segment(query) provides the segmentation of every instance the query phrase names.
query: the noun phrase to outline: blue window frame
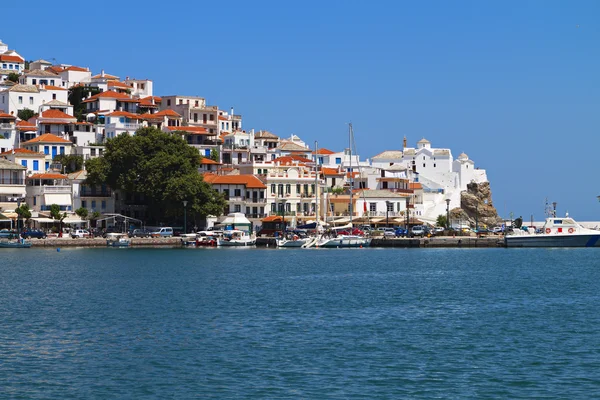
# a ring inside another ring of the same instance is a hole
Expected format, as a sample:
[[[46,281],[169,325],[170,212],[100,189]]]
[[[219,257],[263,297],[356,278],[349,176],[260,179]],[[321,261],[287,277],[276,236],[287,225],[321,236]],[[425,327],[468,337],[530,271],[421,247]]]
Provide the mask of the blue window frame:
[[[56,146],[52,146],[52,156],[53,160],[55,156],[56,158],[57,152],[57,148]]]
[[[33,198],[33,205],[36,206],[37,204],[37,198],[35,195]]]
[[[49,146],[44,146],[44,153],[45,155],[49,155],[50,153]]]
[[[60,146],[60,154],[63,155],[65,154],[65,148],[64,146]]]
[[[101,209],[104,210],[106,209],[106,202],[107,201],[103,200],[101,202]]]
[[[209,149],[205,149],[205,157],[210,157],[211,150]]]
[[[50,163],[47,161],[45,163],[45,170],[46,172],[49,168]]]
[[[21,160],[21,165],[25,167],[27,167],[27,160]]]
[[[33,160],[33,171],[39,171],[39,161],[37,160]]]
[[[336,157],[335,162],[335,163],[339,165],[340,163],[341,165],[341,159],[340,157]]]
[[[92,199],[91,204],[92,209],[95,209],[96,207],[96,202],[97,201],[93,200]]]

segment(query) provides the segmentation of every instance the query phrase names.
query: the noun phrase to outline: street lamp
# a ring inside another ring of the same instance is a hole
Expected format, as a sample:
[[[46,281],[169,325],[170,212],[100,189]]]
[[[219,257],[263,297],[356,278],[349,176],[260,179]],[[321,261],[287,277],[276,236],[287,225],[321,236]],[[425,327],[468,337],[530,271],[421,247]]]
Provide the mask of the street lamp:
[[[446,229],[449,229],[450,225],[449,214],[449,210],[450,198],[445,199],[447,206],[446,212],[447,211]]]
[[[389,227],[389,209],[390,201],[386,201],[386,227]]]
[[[410,198],[408,197],[406,197],[406,230],[408,235],[409,221],[409,206]]]
[[[553,203],[553,217],[556,217],[556,210],[557,202],[553,202],[552,205]]]
[[[184,210],[184,234],[187,234],[187,207],[188,201],[184,200],[183,202]]]

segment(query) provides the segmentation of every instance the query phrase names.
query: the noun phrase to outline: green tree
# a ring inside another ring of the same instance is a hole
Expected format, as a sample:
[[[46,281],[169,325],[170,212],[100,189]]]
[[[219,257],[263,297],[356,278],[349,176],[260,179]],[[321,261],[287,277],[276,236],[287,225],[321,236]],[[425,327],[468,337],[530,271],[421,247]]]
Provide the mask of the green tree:
[[[34,111],[27,108],[25,108],[23,109],[18,111],[17,114],[18,118],[22,120],[26,121],[33,117],[35,114],[35,112]]]
[[[339,195],[344,194],[345,190],[344,188],[338,186],[331,188],[331,193],[337,195]]]
[[[17,214],[19,219],[21,219],[25,220],[25,224],[29,225],[29,221],[32,215],[28,205],[29,204],[25,203],[16,208],[15,211],[16,215]]]
[[[217,148],[212,148],[210,154],[210,159],[214,160],[212,161],[220,162],[220,158],[219,151]]]
[[[9,81],[16,83],[18,83],[20,74],[13,72],[12,72],[8,74],[7,79]]]
[[[440,227],[446,227],[447,223],[447,219],[445,215],[439,214],[436,220],[436,225]]]
[[[69,89],[68,98],[69,104],[73,105],[74,115],[77,119],[80,122],[84,120],[84,115],[86,112],[86,104],[82,102],[84,99],[99,93],[101,92],[99,88],[95,87],[87,86],[75,86]]]
[[[67,216],[66,212],[61,213],[60,208],[60,206],[56,204],[52,204],[50,207],[50,214],[53,219],[58,220],[60,224],[59,231],[59,236],[62,237],[63,227],[63,222],[64,220]]]
[[[93,227],[96,227],[97,223],[97,221],[100,217],[101,215],[98,211],[94,211],[90,216],[89,214],[89,220],[93,222]]]
[[[82,207],[81,207],[76,210],[75,209],[75,214],[77,214],[80,218],[85,220],[88,216],[88,211],[86,208]]]
[[[63,154],[61,155],[56,155],[53,159],[53,161],[61,163],[65,167],[65,173],[70,173],[74,172],[79,171],[83,168],[83,156],[74,154],[68,155]]]
[[[183,211],[182,201],[189,201],[187,208],[188,214],[203,218],[210,214],[221,215],[225,206],[225,201],[222,195],[213,190],[202,178],[198,171],[201,158],[198,150],[190,146],[178,135],[167,134],[155,128],[140,128],[134,136],[124,135],[107,140],[104,156],[87,162],[86,167],[88,174],[86,184],[95,185],[104,183],[114,189],[119,189],[132,196],[143,197],[151,221],[158,222],[164,218],[168,220],[183,218]]]

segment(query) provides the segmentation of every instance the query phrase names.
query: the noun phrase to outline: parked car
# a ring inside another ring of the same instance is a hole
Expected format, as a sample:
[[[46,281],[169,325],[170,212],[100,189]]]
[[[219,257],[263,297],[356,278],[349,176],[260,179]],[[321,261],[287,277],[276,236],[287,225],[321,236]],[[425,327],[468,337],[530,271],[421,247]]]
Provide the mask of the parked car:
[[[446,230],[445,229],[444,227],[435,227],[434,230],[435,233],[438,234],[442,233]]]
[[[384,237],[394,237],[396,236],[394,228],[385,228],[384,233]]]
[[[72,231],[71,231],[70,235],[73,239],[78,238],[85,238],[92,237],[89,231],[84,229],[77,229]]]
[[[45,232],[40,230],[34,229],[26,229],[21,232],[21,237],[29,239],[32,238],[42,239],[46,239],[47,236]]]
[[[395,236],[398,237],[403,237],[408,236],[408,232],[406,229],[399,227],[395,229]]]
[[[426,234],[425,227],[421,225],[416,225],[411,228],[411,235],[414,236],[423,236]]]
[[[151,232],[145,229],[135,229],[129,233],[129,237],[139,237],[143,238],[152,236],[151,235]]]
[[[496,227],[494,227],[492,231],[494,232],[492,233],[501,233],[503,232],[503,228],[498,226]]]
[[[163,227],[153,232],[151,232],[151,237],[172,237],[174,233],[172,227]]]
[[[113,226],[110,226],[105,229],[102,235],[103,238],[107,238],[107,235],[111,233],[122,233],[120,230]]]

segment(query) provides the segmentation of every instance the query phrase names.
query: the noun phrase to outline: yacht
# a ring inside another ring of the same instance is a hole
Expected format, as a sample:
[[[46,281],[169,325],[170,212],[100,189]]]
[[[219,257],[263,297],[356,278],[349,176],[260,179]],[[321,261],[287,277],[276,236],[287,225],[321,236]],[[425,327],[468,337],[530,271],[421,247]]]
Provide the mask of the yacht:
[[[543,227],[537,232],[529,230],[518,229],[506,235],[505,240],[506,247],[600,247],[600,231],[586,228],[577,223],[575,220],[567,215],[565,218],[557,217],[551,217],[547,218]]]

